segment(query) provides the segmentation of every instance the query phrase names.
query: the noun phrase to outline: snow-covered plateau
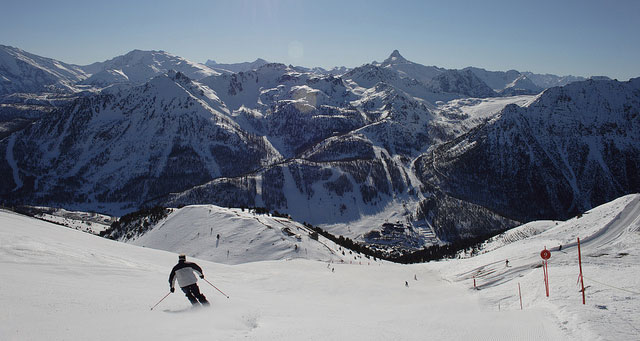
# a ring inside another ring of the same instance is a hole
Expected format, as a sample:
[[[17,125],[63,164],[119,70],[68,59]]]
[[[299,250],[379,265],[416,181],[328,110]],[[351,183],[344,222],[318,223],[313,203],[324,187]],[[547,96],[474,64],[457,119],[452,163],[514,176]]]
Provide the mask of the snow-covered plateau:
[[[164,340],[241,339],[258,340],[419,340],[430,339],[453,340],[630,340],[638,337],[639,267],[640,195],[627,195],[566,221],[539,221],[518,227],[487,242],[476,257],[410,265],[402,265],[340,253],[340,248],[321,237],[316,241],[278,218],[211,206],[189,206],[173,211],[146,234],[132,241],[134,245],[113,241],[4,210],[0,211],[0,307],[0,340],[86,340],[143,339]],[[169,293],[167,277],[180,251],[202,266],[205,277],[215,288],[202,280],[198,284],[211,303],[211,307],[193,309],[181,293],[170,294],[154,310],[149,309]],[[540,252],[545,247],[552,251],[549,263],[550,297],[545,297]],[[576,237],[580,237],[586,299],[584,306],[577,281],[579,277]]]

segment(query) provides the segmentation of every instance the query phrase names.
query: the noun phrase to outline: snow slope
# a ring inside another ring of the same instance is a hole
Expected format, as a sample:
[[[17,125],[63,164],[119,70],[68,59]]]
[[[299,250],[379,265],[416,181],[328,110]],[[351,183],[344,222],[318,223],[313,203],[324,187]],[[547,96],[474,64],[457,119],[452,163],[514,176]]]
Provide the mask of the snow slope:
[[[622,197],[564,222],[537,222],[524,225],[495,238],[483,248],[489,252],[473,258],[437,264],[441,272],[448,279],[472,287],[474,275],[480,290],[477,294],[483,302],[497,309],[512,311],[519,310],[518,282],[521,286],[524,309],[541,308],[561,322],[563,329],[582,339],[626,340],[635,339],[640,335],[640,316],[637,309],[640,299],[640,271],[640,256],[637,251],[640,244],[640,194],[634,194]],[[549,264],[550,298],[545,298],[540,253],[545,247],[552,251]],[[586,298],[586,305],[582,305],[580,287],[576,282],[579,273],[577,247],[577,237],[581,237],[581,247]],[[509,267],[505,267],[505,259],[509,259]],[[517,234],[524,238],[518,241]]]
[[[164,51],[152,51],[134,50],[124,55],[118,56],[103,62],[98,62],[82,67],[84,71],[92,75],[81,83],[98,87],[103,87],[111,84],[126,83],[130,83],[136,85],[144,83],[157,76],[166,73],[170,70],[180,72],[192,79],[201,79],[208,76],[219,75],[220,73],[204,65],[192,62],[181,57],[173,55]]]
[[[84,79],[88,76],[79,66],[65,63],[56,60],[35,55],[14,47],[6,46],[0,44],[0,95],[10,94],[16,92],[41,92],[45,91],[64,92],[71,92],[75,91],[74,83]]]
[[[211,308],[191,310],[186,299],[178,293],[169,296],[153,311],[148,310],[168,292],[167,274],[176,261],[176,254],[116,242],[0,210],[0,269],[4,276],[0,284],[0,340],[87,340],[148,339],[159,340],[245,339],[254,340],[411,340],[440,339],[509,340],[572,339],[544,309],[533,306],[524,311],[499,311],[484,304],[478,295],[457,284],[452,284],[439,277],[432,264],[407,266],[384,263],[368,265],[333,264],[309,260],[265,261],[230,266],[196,259],[203,269],[207,279],[228,295],[228,299],[204,282],[200,282],[201,289],[212,303]]]
[[[234,264],[267,260],[276,260],[302,258],[324,261],[362,261],[362,257],[357,259],[339,254],[341,249],[337,245],[319,235],[319,242],[310,238],[311,230],[289,219],[255,214],[239,209],[226,209],[212,205],[195,205],[185,207],[172,212],[165,220],[156,225],[153,229],[131,242],[137,245],[179,253],[219,263]]]

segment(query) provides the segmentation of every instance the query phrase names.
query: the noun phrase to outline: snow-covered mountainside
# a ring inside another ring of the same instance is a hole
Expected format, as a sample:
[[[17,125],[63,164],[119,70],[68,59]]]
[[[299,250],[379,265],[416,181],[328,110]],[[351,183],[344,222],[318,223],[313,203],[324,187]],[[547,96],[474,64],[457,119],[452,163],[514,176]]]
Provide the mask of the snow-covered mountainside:
[[[500,93],[501,95],[505,96],[509,96],[527,94],[535,94],[540,93],[542,89],[536,85],[525,75],[520,75],[505,87]]]
[[[0,336],[3,340],[60,339],[112,340],[129,338],[162,340],[195,339],[323,340],[328,339],[428,339],[449,340],[472,339],[510,340],[623,340],[636,338],[640,316],[637,312],[638,298],[640,207],[638,194],[621,198],[565,222],[540,222],[531,237],[505,239],[500,236],[484,249],[493,250],[476,257],[411,265],[402,265],[370,260],[344,263],[326,258],[305,257],[305,252],[277,261],[236,262],[233,266],[206,260],[207,252],[198,252],[203,258],[187,257],[201,266],[207,281],[199,280],[198,285],[211,303],[211,308],[193,309],[180,291],[169,295],[167,278],[177,259],[176,253],[120,243],[5,211],[0,209],[0,268],[3,273],[0,289]],[[226,247],[239,260],[246,256],[248,260],[262,250],[263,260],[281,252],[280,247],[292,242],[287,235],[276,245],[248,243],[251,253],[243,252],[242,237],[255,238],[247,233],[260,225],[248,216],[231,219],[234,210],[224,212],[203,207],[185,207],[157,227],[156,240],[163,240],[162,230],[172,229],[171,239],[186,248],[206,239],[211,255]],[[552,251],[549,262],[550,298],[545,297],[539,253],[545,246]],[[580,237],[586,301],[584,306],[576,280],[578,273],[576,237]],[[269,239],[270,228],[260,227],[262,240]],[[200,237],[188,229],[191,223],[202,229]],[[224,228],[217,246],[216,233]],[[187,248],[178,251],[192,254]],[[474,280],[479,290],[473,290]]]
[[[134,50],[126,54],[103,62],[98,62],[82,67],[83,70],[91,76],[80,83],[100,87],[104,87],[112,84],[125,83],[136,85],[144,83],[157,76],[172,70],[180,72],[190,78],[196,80],[209,76],[221,74],[204,65],[191,62],[181,57],[162,51],[150,51]]]
[[[489,71],[484,69],[473,67],[466,67],[464,71],[470,71],[473,73],[495,91],[503,95],[511,96],[515,95],[536,94],[540,93],[543,88],[536,85],[525,75],[515,70],[510,70],[505,72],[499,71]]]
[[[260,261],[293,259],[297,258],[338,262],[357,262],[368,261],[361,255],[355,255],[347,250],[344,254],[341,247],[305,226],[288,219],[252,213],[244,209],[227,209],[212,205],[196,205],[181,208],[173,211],[164,219],[156,224],[147,233],[129,238],[124,234],[120,239],[132,244],[178,253],[184,252],[193,257],[224,264],[236,264]]]
[[[52,59],[38,56],[10,46],[0,45],[0,95],[10,94],[18,92],[25,93],[56,92],[71,92],[75,91],[74,84],[88,77],[84,70],[80,66],[68,64]]]
[[[638,103],[620,98],[620,92],[568,86],[567,91],[596,99],[564,108],[546,100],[565,88],[551,88],[531,104],[533,96],[498,96],[492,89],[470,70],[449,70],[427,67],[405,60],[396,50],[385,62],[367,64],[340,75],[325,75],[302,68],[272,63],[242,73],[208,73],[200,66],[163,52],[135,51],[104,63],[93,64],[91,72],[104,75],[107,82],[124,82],[74,95],[71,102],[27,119],[14,114],[18,104],[47,102],[51,97],[3,97],[15,106],[6,110],[9,124],[5,129],[6,138],[0,141],[0,192],[5,203],[64,207],[68,209],[98,211],[118,215],[149,205],[215,204],[230,207],[262,207],[290,214],[294,219],[318,225],[335,234],[406,251],[433,244],[494,234],[530,219],[545,217],[557,219],[633,190],[633,163],[606,163],[615,175],[615,191],[604,185],[600,173],[581,185],[576,205],[563,206],[565,201],[546,200],[548,211],[528,212],[526,205],[493,194],[496,188],[507,191],[510,185],[493,188],[495,180],[472,180],[483,195],[470,200],[471,190],[455,187],[466,179],[445,177],[437,157],[433,163],[438,167],[430,170],[426,161],[461,140],[470,139],[488,128],[510,130],[499,125],[513,112],[525,113],[534,108],[548,108],[548,115],[532,129],[523,128],[524,133],[545,141],[554,138],[556,127],[580,122],[575,131],[586,130],[600,137],[610,131],[636,142],[638,132],[616,120],[617,126],[578,119],[582,115],[599,115],[608,111],[637,113]],[[537,183],[544,171],[526,171],[520,138],[496,146],[504,157],[482,167],[472,164],[466,168],[491,169],[510,159],[509,169],[523,168],[513,181],[517,184]],[[594,150],[609,148],[607,140],[599,137],[586,142],[572,132],[563,132],[563,146],[587,145]],[[547,158],[541,167],[567,163],[561,154],[544,145]],[[144,79],[176,65],[186,68],[197,80],[175,71]],[[602,87],[618,88],[618,81],[599,81]],[[510,83],[516,88],[527,80],[519,76]],[[480,146],[484,140],[470,142],[469,146]],[[600,196],[597,200],[583,200],[587,192],[589,197]],[[501,173],[489,173],[497,179],[504,179]],[[625,89],[628,99],[636,96]],[[586,171],[572,168],[575,175]],[[551,183],[560,179],[554,172]],[[625,103],[607,106],[610,101]],[[447,143],[433,154],[433,149]]]
[[[460,94],[469,97],[491,97],[496,95],[492,89],[473,73],[466,70],[449,70],[432,66],[426,66],[409,61],[402,56],[398,50],[394,50],[386,60],[381,63],[372,63],[371,65],[379,67],[397,73],[399,78],[408,79],[425,85],[431,92],[440,93],[451,93]]]
[[[487,123],[421,157],[416,163],[417,173],[424,184],[459,200],[488,208],[505,216],[520,221],[536,219],[563,219],[627,193],[640,192],[640,77],[627,82],[590,80],[548,89],[533,102],[524,107],[509,105],[494,119]],[[437,199],[430,206],[438,206]]]
[[[17,196],[40,197],[44,203],[99,202],[139,203],[152,197],[172,191],[181,191],[219,176],[234,176],[261,167],[263,163],[270,163],[279,156],[263,138],[243,131],[228,116],[228,110],[212,91],[179,73],[172,72],[155,78],[144,85],[124,90],[110,89],[100,94],[79,99],[67,107],[57,111],[1,142],[7,174],[13,174],[12,179],[5,179],[2,183],[3,192],[11,191]]]
[[[448,70],[434,66],[427,66],[409,61],[400,54],[398,50],[394,50],[389,57],[379,64],[374,62],[373,65],[379,66],[396,72],[403,78],[410,78],[421,82],[427,85],[432,79]]]
[[[436,92],[455,93],[463,94],[467,97],[483,98],[496,96],[495,92],[471,71],[448,70],[435,77],[430,81],[431,88]]]
[[[472,115],[459,115],[437,110],[432,99],[461,98],[463,94],[433,92],[416,80],[400,78],[395,71],[372,65],[364,66],[342,76],[326,76],[305,72],[280,64],[267,64],[255,70],[234,74],[214,75],[195,82],[180,73],[157,77],[146,84],[132,89],[115,87],[82,98],[1,143],[2,162],[0,168],[7,176],[1,187],[7,198],[43,205],[63,204],[74,207],[119,213],[150,201],[166,204],[214,203],[227,206],[263,206],[286,211],[299,220],[319,224],[344,224],[333,229],[356,239],[382,224],[343,231],[351,222],[402,207],[402,216],[394,219],[413,225],[411,216],[420,184],[411,172],[411,160],[432,147],[465,132],[483,121]],[[399,245],[418,247],[435,241],[431,227],[421,223],[422,232],[407,234],[409,240],[398,240]]]
[[[557,86],[562,86],[567,85],[573,82],[583,81],[587,79],[580,76],[570,76],[572,75],[564,76],[560,76],[549,74],[537,74],[530,72],[521,72],[526,76],[537,86],[544,89]]]
[[[573,82],[583,81],[587,78],[576,76],[558,76],[550,74],[537,74],[530,72],[521,72],[514,70],[510,70],[505,72],[501,71],[489,71],[481,68],[473,67],[468,67],[462,70],[469,70],[472,72],[494,90],[503,95],[534,94],[540,93],[544,89],[559,86],[563,86]]]
[[[477,296],[486,304],[506,313],[515,310],[521,312],[518,291],[521,292],[523,312],[539,306],[563,325],[563,329],[584,340],[616,340],[635,339],[639,333],[636,326],[640,321],[640,316],[634,313],[640,297],[638,287],[640,283],[638,276],[640,255],[637,251],[640,241],[640,194],[623,196],[566,221],[534,222],[514,229],[487,242],[479,251],[482,255],[467,259],[443,262],[434,265],[446,279],[473,288],[474,280],[478,289]],[[549,298],[545,293],[540,253],[545,248],[551,251],[551,257],[548,262],[549,278]],[[585,304],[583,306],[579,273],[577,238],[581,240],[581,254],[585,293]]]
[[[231,64],[217,63],[213,60],[207,60],[205,65],[218,72],[223,73],[234,73],[245,72],[249,71],[254,70],[264,65],[269,64],[269,62],[263,59],[259,58],[252,62],[232,63]]]
[[[295,69],[302,72],[306,72],[313,73],[319,75],[328,75],[339,76],[344,74],[350,71],[352,69],[344,66],[338,66],[328,69],[320,67],[311,67],[311,68],[300,66],[294,66]]]

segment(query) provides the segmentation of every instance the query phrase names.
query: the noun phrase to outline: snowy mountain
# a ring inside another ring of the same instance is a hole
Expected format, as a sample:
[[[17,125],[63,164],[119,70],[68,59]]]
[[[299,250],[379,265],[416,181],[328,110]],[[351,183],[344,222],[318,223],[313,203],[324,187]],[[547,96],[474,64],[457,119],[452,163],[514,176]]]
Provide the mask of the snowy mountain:
[[[306,72],[313,73],[319,75],[328,75],[339,76],[344,74],[350,71],[352,69],[344,66],[337,66],[329,69],[325,69],[321,67],[314,67],[310,68],[299,66],[294,66],[295,69],[302,72]]]
[[[209,76],[221,74],[206,66],[191,62],[181,57],[162,51],[150,51],[134,50],[124,55],[119,56],[103,62],[98,62],[82,67],[85,72],[92,75],[80,83],[100,87],[104,87],[112,84],[125,83],[136,85],[144,83],[157,76],[172,70],[180,72],[190,78],[196,80]]]
[[[448,93],[462,95],[468,97],[491,97],[496,95],[494,91],[490,88],[480,79],[474,74],[465,70],[449,70],[432,66],[426,66],[409,61],[402,56],[398,50],[394,50],[386,60],[381,63],[374,62],[371,65],[395,72],[399,78],[421,83],[427,87],[430,92],[439,93]]]
[[[254,70],[264,65],[269,64],[269,62],[263,59],[259,58],[252,62],[233,63],[229,64],[217,63],[213,60],[207,60],[205,65],[221,73],[232,73],[245,72],[249,71]]]
[[[24,195],[40,197],[39,201],[50,203],[94,202],[137,203],[167,192],[183,190],[218,176],[237,175],[277,159],[278,155],[263,138],[242,131],[228,116],[228,110],[210,89],[192,81],[180,73],[170,72],[166,75],[158,76],[142,86],[120,90],[114,88],[97,95],[82,98],[42,119],[25,129],[2,141],[3,169],[14,176],[2,182],[2,192],[11,191],[17,197]]]
[[[470,71],[473,73],[495,91],[503,95],[513,96],[513,95],[536,94],[540,93],[543,89],[543,88],[535,84],[525,75],[515,70],[510,70],[505,72],[499,71],[488,71],[484,69],[473,67],[466,67],[464,71]]]
[[[148,232],[133,237],[121,236],[120,240],[136,245],[178,253],[186,252],[189,256],[224,264],[237,264],[262,261],[277,260],[306,259],[337,262],[362,261],[366,259],[361,255],[348,255],[348,249],[344,256],[341,247],[305,226],[289,219],[254,213],[244,209],[227,209],[212,205],[193,205],[174,210],[165,218],[152,225]]]
[[[435,77],[430,81],[431,87],[435,92],[454,93],[465,95],[467,97],[483,98],[496,96],[497,94],[487,85],[471,71],[448,70]]]
[[[8,95],[1,100],[14,106],[0,108],[9,121],[0,145],[0,192],[5,203],[52,206],[120,215],[149,205],[213,204],[230,207],[261,207],[290,214],[295,220],[311,223],[338,235],[405,252],[436,244],[493,235],[528,220],[544,217],[559,219],[635,189],[633,149],[626,147],[636,142],[638,134],[631,122],[639,107],[633,91],[615,81],[590,81],[599,86],[551,88],[537,98],[527,95],[501,97],[470,70],[448,70],[426,67],[407,61],[396,51],[383,63],[366,64],[341,75],[327,75],[273,62],[245,72],[214,74],[195,80],[172,70],[134,87],[129,83],[160,71],[160,67],[180,64],[198,77],[208,74],[193,64],[163,52],[135,51],[94,67],[94,76],[105,75],[105,84],[119,82],[103,89],[80,93],[35,116],[23,117],[16,113],[33,112],[24,103],[39,104],[54,100],[50,97]],[[557,127],[563,127],[562,140],[555,145],[542,143],[532,151],[532,166],[524,162],[529,152],[523,140],[549,141],[558,138]],[[492,144],[482,133],[491,130],[516,134],[509,141]],[[508,193],[513,186],[524,186],[519,193],[541,205],[518,205]],[[489,149],[478,154],[483,166],[456,158],[464,151],[481,150],[472,147]],[[538,196],[534,184],[548,181],[558,199]],[[528,111],[546,114],[529,130]],[[577,188],[574,205],[565,203],[567,189]],[[522,74],[510,83],[515,90],[528,81]],[[610,117],[625,117],[611,121],[585,120],[581,117]],[[425,83],[411,76],[412,70],[424,80],[429,72],[438,73]],[[461,173],[486,170],[491,179]],[[624,165],[609,154],[624,150]],[[604,137],[610,130],[623,137],[614,141]],[[591,161],[582,168],[585,150],[605,150],[587,153]],[[576,163],[556,171],[547,166]],[[556,94],[569,90],[571,102]],[[563,152],[576,147],[578,157]],[[610,170],[594,171],[603,163]],[[453,148],[461,141],[467,141],[465,147]],[[517,125],[506,118],[517,118]]]
[[[416,161],[416,170],[424,185],[447,197],[488,208],[516,221],[528,221],[536,219],[563,219],[628,193],[640,192],[640,127],[638,118],[640,105],[640,79],[636,78],[627,82],[591,80],[548,89],[527,106],[507,105],[496,118],[460,137],[444,144]],[[422,204],[426,216],[439,205],[439,199],[431,199]]]
[[[545,89],[557,86],[562,86],[567,85],[573,82],[583,81],[587,79],[579,76],[570,76],[572,75],[564,76],[560,76],[549,74],[537,74],[530,72],[521,72],[526,76],[536,85],[541,88]]]
[[[0,45],[0,95],[10,94],[18,92],[25,93],[56,92],[75,92],[74,84],[88,77],[85,71],[80,66],[68,64],[52,59],[38,56],[10,46]]]
[[[535,94],[540,93],[542,89],[533,83],[528,77],[524,75],[520,75],[505,87],[500,93],[500,94],[504,96],[508,96],[528,94]]]
[[[409,61],[400,54],[398,50],[394,50],[388,58],[381,63],[371,63],[374,65],[397,72],[401,78],[410,78],[421,82],[424,84],[429,84],[429,82],[437,76],[448,70],[432,66],[427,66]]]

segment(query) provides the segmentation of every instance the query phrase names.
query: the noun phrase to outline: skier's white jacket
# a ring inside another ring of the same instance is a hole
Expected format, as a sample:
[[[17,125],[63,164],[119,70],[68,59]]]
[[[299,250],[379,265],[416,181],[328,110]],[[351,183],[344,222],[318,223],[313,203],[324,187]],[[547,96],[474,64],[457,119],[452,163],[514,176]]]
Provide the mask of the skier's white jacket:
[[[179,261],[179,263],[174,266],[169,277],[169,282],[172,289],[177,278],[179,286],[182,288],[196,283],[198,278],[194,275],[194,271],[198,273],[199,276],[202,276],[202,270],[197,264],[190,262],[183,261]]]

